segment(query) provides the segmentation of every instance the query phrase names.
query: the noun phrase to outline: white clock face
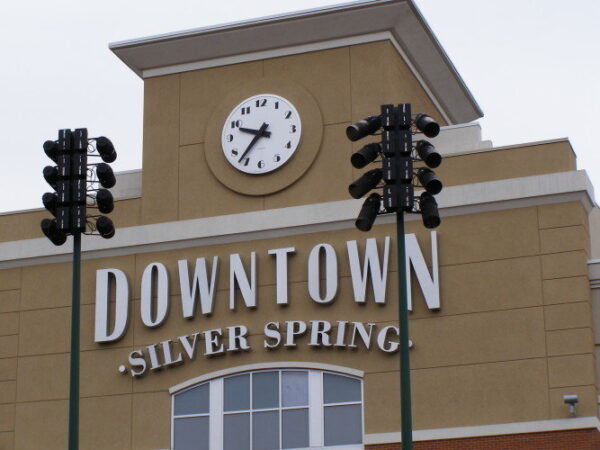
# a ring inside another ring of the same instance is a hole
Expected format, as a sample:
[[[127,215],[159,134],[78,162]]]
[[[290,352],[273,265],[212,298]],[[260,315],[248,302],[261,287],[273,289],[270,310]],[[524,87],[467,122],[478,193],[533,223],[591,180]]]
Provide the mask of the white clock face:
[[[221,139],[223,152],[229,163],[236,169],[249,174],[265,174],[276,170],[283,166],[292,156],[296,150],[300,141],[301,131],[301,123],[299,115],[295,107],[287,100],[274,94],[262,94],[248,98],[235,107],[229,115],[224,124]]]

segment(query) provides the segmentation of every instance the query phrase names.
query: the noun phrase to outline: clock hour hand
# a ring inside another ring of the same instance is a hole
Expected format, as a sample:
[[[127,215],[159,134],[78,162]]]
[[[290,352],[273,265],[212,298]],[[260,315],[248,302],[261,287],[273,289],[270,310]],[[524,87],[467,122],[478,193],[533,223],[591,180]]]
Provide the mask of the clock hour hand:
[[[241,127],[238,129],[243,132],[255,135],[261,135],[259,136],[270,138],[271,132],[269,131],[264,131],[261,133],[260,134],[260,130],[253,129]]]
[[[268,126],[269,125],[265,122],[264,122],[248,146],[245,150],[241,157],[239,158],[238,162],[242,163],[242,161],[250,151],[263,134]]]

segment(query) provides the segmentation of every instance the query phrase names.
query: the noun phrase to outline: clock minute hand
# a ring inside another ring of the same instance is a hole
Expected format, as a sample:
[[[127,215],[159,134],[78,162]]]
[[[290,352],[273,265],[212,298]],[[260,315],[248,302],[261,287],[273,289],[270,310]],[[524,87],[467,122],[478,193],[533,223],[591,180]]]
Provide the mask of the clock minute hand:
[[[261,133],[260,134],[260,130],[253,129],[241,127],[238,129],[243,132],[256,135],[261,135],[259,136],[270,138],[271,132],[269,131],[264,131]]]
[[[258,131],[258,132],[254,137],[238,161],[239,162],[241,163],[242,161],[246,156],[261,136],[268,126],[269,125],[265,122],[264,122]]]

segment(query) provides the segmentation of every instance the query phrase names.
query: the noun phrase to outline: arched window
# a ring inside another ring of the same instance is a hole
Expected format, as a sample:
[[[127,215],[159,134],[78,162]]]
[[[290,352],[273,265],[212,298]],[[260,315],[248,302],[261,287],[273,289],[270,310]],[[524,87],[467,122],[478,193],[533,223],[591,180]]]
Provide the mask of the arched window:
[[[238,372],[196,383],[188,387],[176,387],[172,389],[172,449],[177,450],[258,450],[317,448],[332,446],[343,449],[361,449],[363,440],[362,378],[337,371],[288,367]]]

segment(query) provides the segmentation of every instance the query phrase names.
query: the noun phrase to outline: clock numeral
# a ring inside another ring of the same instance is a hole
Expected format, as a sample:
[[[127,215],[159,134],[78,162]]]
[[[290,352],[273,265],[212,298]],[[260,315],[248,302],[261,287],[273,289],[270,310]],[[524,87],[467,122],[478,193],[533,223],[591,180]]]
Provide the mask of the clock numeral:
[[[258,107],[262,107],[266,106],[267,102],[267,99],[257,99],[255,102],[255,106]]]
[[[290,119],[292,115],[292,112],[288,110],[285,114],[285,119]]]
[[[282,159],[280,155],[279,154],[275,154],[273,158],[273,160],[276,164],[277,163]]]
[[[231,151],[231,155],[233,156],[237,156],[239,153],[237,149],[232,149]]]
[[[279,102],[277,101],[276,100],[274,108],[277,109],[279,109]]]
[[[243,164],[245,167],[249,165],[250,160],[249,158],[245,158]]]
[[[241,112],[242,115],[245,115],[250,114],[251,109],[250,109],[249,105],[248,107],[242,107]]]
[[[242,121],[240,120],[236,120],[231,122],[231,127],[232,129],[241,127],[242,123]]]
[[[288,149],[290,149],[292,145],[291,146],[291,141],[288,141],[286,145],[284,146]]]
[[[226,141],[228,142],[232,142],[234,137],[233,136],[232,134],[228,134],[226,137]]]
[[[297,129],[296,125],[290,125],[290,133],[294,133],[298,130]]]
[[[258,162],[257,166],[260,170],[261,169],[265,167],[265,162],[262,160]]]

